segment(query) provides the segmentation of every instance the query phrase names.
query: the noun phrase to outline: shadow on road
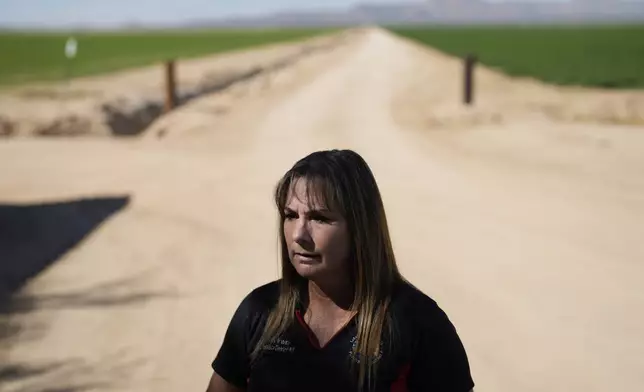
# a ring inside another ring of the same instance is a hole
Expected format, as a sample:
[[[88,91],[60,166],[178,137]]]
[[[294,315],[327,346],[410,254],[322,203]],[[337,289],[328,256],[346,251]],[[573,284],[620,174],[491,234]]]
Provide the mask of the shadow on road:
[[[103,307],[123,306],[147,302],[153,299],[176,297],[176,294],[165,292],[142,291],[138,288],[142,279],[134,278],[104,283],[85,289],[53,294],[44,294],[18,293],[12,296],[9,306],[0,307],[0,314],[21,314],[28,313],[36,309],[43,310],[58,310]]]
[[[62,255],[74,248],[110,218],[125,208],[130,202],[129,196],[82,199],[49,203],[0,205],[0,364],[0,390],[11,392],[78,392],[99,390],[113,391],[126,389],[130,376],[146,362],[140,358],[133,358],[126,352],[114,352],[89,361],[83,358],[71,357],[66,352],[48,352],[45,357],[24,362],[11,358],[9,348],[24,343],[36,344],[49,329],[48,318],[41,317],[41,312],[47,312],[72,309],[124,306],[148,301],[153,298],[174,296],[172,293],[161,293],[141,290],[141,281],[150,278],[144,273],[123,279],[91,285],[81,289],[72,289],[50,293],[39,291],[33,293],[22,289],[28,281],[56,263]]]
[[[144,365],[145,361],[129,359],[127,352],[118,352],[103,358],[99,362],[92,364],[81,359],[70,359],[53,362],[44,362],[39,364],[13,363],[5,363],[0,370],[0,385],[15,386],[10,392],[77,392],[101,390],[108,391],[122,390],[129,382],[132,374],[136,372],[137,368]]]
[[[6,364],[0,371],[0,385],[15,382],[23,384],[21,386],[12,390],[16,392],[55,392],[81,392],[107,386],[102,383],[90,383],[74,381],[75,376],[62,382],[55,382],[56,379],[60,380],[60,373],[67,373],[67,377],[71,376],[66,369],[75,361],[71,361],[72,363],[61,362],[44,365]]]
[[[0,306],[0,345],[5,343],[12,344],[17,337],[21,343],[39,341],[48,329],[47,323],[37,317],[28,317],[32,314],[38,315],[42,312],[54,312],[64,310],[73,310],[99,308],[119,307],[144,303],[154,300],[175,299],[181,295],[177,292],[141,289],[146,279],[145,273],[139,276],[103,283],[91,286],[87,288],[53,293],[43,293],[17,292],[5,300]]]
[[[110,217],[127,206],[130,200],[129,196],[85,199],[50,203],[23,205],[14,205],[0,204],[0,310],[14,293],[21,289],[25,283],[50,266],[65,253],[73,248]]]

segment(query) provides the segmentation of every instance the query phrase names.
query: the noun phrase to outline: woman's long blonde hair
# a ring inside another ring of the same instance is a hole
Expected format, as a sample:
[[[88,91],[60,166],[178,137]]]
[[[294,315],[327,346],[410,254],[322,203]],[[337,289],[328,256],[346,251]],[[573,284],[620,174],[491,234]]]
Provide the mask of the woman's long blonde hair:
[[[279,181],[275,189],[274,199],[279,215],[280,254],[282,275],[280,282],[280,296],[276,306],[269,315],[263,332],[251,356],[252,361],[257,358],[263,346],[279,336],[293,323],[296,305],[300,299],[300,290],[306,287],[307,280],[298,274],[290,261],[283,232],[284,212],[290,190],[298,179],[307,179],[307,200],[322,202],[327,208],[340,212],[346,220],[350,236],[350,260],[354,291],[352,310],[356,312],[357,330],[355,354],[358,359],[358,390],[370,389],[374,382],[376,362],[380,352],[383,335],[392,333],[387,311],[394,286],[403,279],[398,270],[393,250],[381,195],[373,174],[364,159],[352,150],[329,150],[315,152],[298,161]]]

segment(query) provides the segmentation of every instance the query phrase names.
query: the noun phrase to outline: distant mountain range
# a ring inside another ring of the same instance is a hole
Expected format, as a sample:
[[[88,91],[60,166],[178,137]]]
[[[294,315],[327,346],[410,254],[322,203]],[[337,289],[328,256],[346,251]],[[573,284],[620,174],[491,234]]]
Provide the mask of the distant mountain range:
[[[258,27],[312,27],[378,25],[445,24],[533,23],[582,22],[613,22],[644,21],[644,0],[577,0],[561,1],[553,0],[549,2],[508,1],[458,0],[429,0],[422,2],[379,4],[362,4],[349,9],[333,11],[282,12],[258,17],[243,17],[190,22],[190,27],[235,27],[239,28]]]

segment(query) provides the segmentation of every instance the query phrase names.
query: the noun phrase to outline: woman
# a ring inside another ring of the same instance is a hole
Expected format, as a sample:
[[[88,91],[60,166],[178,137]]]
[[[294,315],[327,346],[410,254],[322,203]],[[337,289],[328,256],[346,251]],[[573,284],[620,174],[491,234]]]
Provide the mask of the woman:
[[[381,195],[371,171],[361,156],[350,150],[317,151],[297,162],[279,181],[274,194],[280,217],[282,279],[256,288],[243,300],[233,316],[220,349],[212,364],[214,371],[207,392],[250,391],[326,391],[421,391],[466,392],[474,388],[467,356],[455,329],[446,315],[433,300],[415,288],[401,276],[396,264]]]

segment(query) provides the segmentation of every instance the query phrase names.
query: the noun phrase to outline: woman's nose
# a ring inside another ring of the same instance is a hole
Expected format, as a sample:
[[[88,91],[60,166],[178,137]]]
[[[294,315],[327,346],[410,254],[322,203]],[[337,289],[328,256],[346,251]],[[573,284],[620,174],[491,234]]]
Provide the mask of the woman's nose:
[[[295,242],[309,242],[311,238],[310,235],[308,224],[307,220],[303,219],[298,219],[295,223],[294,234],[293,232]]]

